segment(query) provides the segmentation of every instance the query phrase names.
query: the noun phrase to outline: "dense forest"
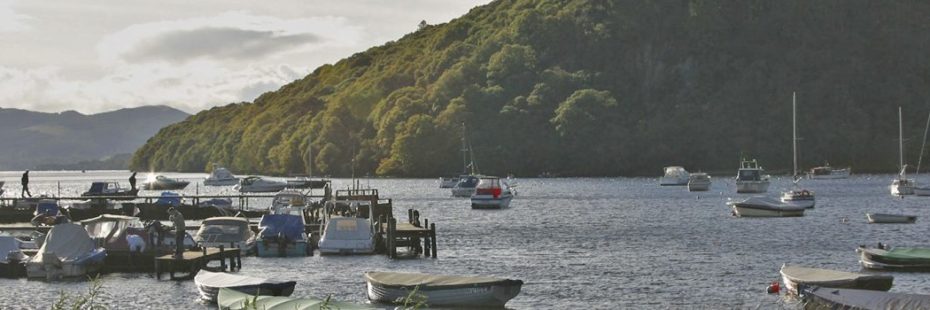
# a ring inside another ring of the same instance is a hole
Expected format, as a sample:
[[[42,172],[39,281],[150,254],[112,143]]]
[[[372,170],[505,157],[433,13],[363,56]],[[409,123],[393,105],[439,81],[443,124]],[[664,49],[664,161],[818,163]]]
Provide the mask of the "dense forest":
[[[421,177],[451,174],[462,170],[460,138],[465,123],[475,159],[483,173],[534,176],[543,172],[575,176],[658,175],[664,165],[682,165],[691,170],[735,172],[740,156],[755,157],[769,170],[791,170],[791,97],[797,91],[800,164],[805,168],[828,161],[835,166],[852,165],[855,172],[895,172],[897,168],[897,106],[903,106],[907,161],[916,163],[930,103],[930,48],[930,1],[691,0],[687,1],[501,0],[477,8],[445,24],[427,25],[399,39],[318,68],[307,76],[249,102],[213,108],[163,129],[135,153],[130,165],[137,170],[203,171],[216,161],[240,173],[288,174],[306,172],[310,146],[314,175],[376,175]]]

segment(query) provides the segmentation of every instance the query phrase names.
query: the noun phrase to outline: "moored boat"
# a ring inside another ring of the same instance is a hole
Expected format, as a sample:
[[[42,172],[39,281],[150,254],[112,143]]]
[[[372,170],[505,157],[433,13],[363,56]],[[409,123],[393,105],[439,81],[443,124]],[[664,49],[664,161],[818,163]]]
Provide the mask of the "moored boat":
[[[253,245],[255,235],[250,229],[248,219],[240,217],[213,217],[203,220],[199,229],[193,236],[195,242],[202,247],[233,247],[240,248],[245,253],[251,252]]]
[[[210,175],[202,182],[206,186],[228,186],[237,185],[239,182],[239,178],[234,176],[230,171],[225,168],[218,166],[214,164],[214,168]]]
[[[82,277],[90,273],[98,272],[101,268],[106,254],[105,249],[96,247],[95,243],[82,226],[72,223],[64,223],[53,226],[48,233],[44,242],[36,255],[29,260],[26,265],[27,277],[32,278],[39,278],[56,279],[64,277]]]
[[[459,307],[502,307],[511,299],[518,296],[524,281],[490,277],[439,275],[416,273],[384,272],[366,272],[365,276],[368,290],[368,298],[372,301],[387,303],[395,303],[407,296],[415,289],[424,298],[424,302],[432,307],[440,306]]]
[[[781,202],[791,205],[796,206],[807,208],[814,208],[816,203],[815,198],[814,192],[805,189],[795,188],[784,192],[780,198]]]
[[[321,254],[370,254],[375,252],[375,235],[371,223],[368,218],[348,217],[331,217],[326,222],[318,246]]]
[[[451,190],[452,196],[457,197],[471,197],[475,192],[475,190],[479,182],[479,177],[474,175],[470,175],[462,177],[459,181]]]
[[[216,304],[219,309],[230,310],[263,309],[261,310],[313,310],[328,309],[351,310],[377,309],[367,305],[343,302],[326,299],[297,298],[277,296],[257,295],[251,295],[227,288],[219,288],[216,300]]]
[[[759,166],[757,161],[755,159],[751,160],[743,160],[741,161],[736,180],[737,193],[762,193],[767,192],[770,183],[768,175],[763,174],[764,172],[763,168]]]
[[[884,248],[869,248],[861,246],[855,250],[859,253],[859,259],[860,263],[864,268],[882,270],[911,271],[930,271],[930,248],[894,248],[890,249]]]
[[[900,105],[898,110],[899,118],[899,163],[900,171],[897,178],[893,180],[891,185],[889,185],[890,194],[897,196],[910,195],[914,194],[915,181],[906,177],[907,166],[904,162],[903,155],[903,138],[902,113]]]
[[[892,287],[894,277],[889,275],[873,274],[866,274],[797,266],[790,266],[786,264],[782,266],[780,272],[785,288],[791,294],[798,294],[799,285],[816,286],[838,288],[848,288],[869,290],[886,291]]]
[[[514,196],[509,185],[497,177],[482,177],[476,187],[475,192],[471,197],[471,207],[474,209],[499,209],[508,208]]]
[[[10,235],[0,235],[0,277],[13,278],[24,276],[26,274],[25,267],[25,262],[30,258],[21,251],[21,241]]]
[[[149,179],[142,183],[142,189],[147,190],[179,190],[183,189],[188,186],[190,182],[186,181],[169,178],[163,175],[158,175],[153,178]]]
[[[784,203],[768,197],[760,196],[754,196],[752,197],[738,201],[731,201],[727,203],[733,210],[733,214],[739,217],[795,217],[802,216],[807,208]]]
[[[439,180],[439,188],[452,188],[458,183],[461,178],[467,176],[465,175],[461,176],[449,177],[440,177]]]
[[[697,191],[708,191],[712,183],[711,178],[707,173],[699,172],[688,175],[690,176],[687,184],[688,190],[692,192]]]
[[[217,297],[219,290],[224,288],[234,290],[238,292],[252,296],[258,295],[275,296],[289,296],[293,293],[296,281],[274,281],[266,279],[235,274],[216,272],[212,272],[201,270],[194,276],[194,281],[203,300],[211,302],[217,302]]]
[[[113,182],[97,181],[99,182],[92,182],[90,189],[80,195],[83,197],[108,197],[115,200],[132,200],[136,198],[138,193],[138,189],[127,189],[120,187],[119,183]]]
[[[797,139],[796,112],[796,93],[793,93],[792,100],[792,114],[793,118],[792,123],[793,128],[792,133],[793,166],[792,175],[793,187],[783,193],[780,199],[782,202],[806,208],[813,208],[815,205],[815,193],[800,186],[801,179],[798,175]]]
[[[840,169],[836,169],[830,166],[828,162],[823,166],[815,167],[810,169],[808,172],[808,179],[842,179],[850,177],[851,169],[850,167]]]
[[[277,192],[284,189],[289,185],[285,182],[267,179],[257,176],[250,176],[245,178],[240,179],[239,184],[235,188],[240,192]]]
[[[260,257],[282,257],[305,256],[313,249],[308,244],[308,237],[305,231],[305,221],[301,208],[293,208],[294,213],[282,213],[283,209],[274,210],[278,214],[267,214],[262,216],[259,225],[260,230],[255,239],[256,254]]]
[[[689,181],[690,174],[683,167],[677,166],[670,166],[664,168],[664,175],[660,179],[660,186],[680,186],[687,185]]]
[[[802,289],[802,298],[805,302],[805,309],[840,309],[873,310],[894,310],[917,309],[930,309],[930,295],[908,294],[884,292],[880,291],[842,288],[814,287],[807,287]]]
[[[868,223],[882,224],[883,223],[915,223],[918,216],[909,215],[895,214],[873,213],[866,213]]]

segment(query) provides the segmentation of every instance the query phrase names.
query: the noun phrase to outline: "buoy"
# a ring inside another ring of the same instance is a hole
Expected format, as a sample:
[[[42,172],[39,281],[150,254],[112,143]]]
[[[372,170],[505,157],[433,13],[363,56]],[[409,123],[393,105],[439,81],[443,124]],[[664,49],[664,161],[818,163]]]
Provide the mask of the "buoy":
[[[780,286],[778,281],[776,280],[769,285],[767,289],[767,293],[772,294],[776,294],[780,292]]]

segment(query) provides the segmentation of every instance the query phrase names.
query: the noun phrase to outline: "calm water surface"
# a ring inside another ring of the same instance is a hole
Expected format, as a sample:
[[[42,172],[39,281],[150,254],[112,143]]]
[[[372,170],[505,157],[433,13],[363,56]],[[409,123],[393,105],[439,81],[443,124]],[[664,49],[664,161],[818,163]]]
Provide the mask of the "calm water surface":
[[[728,197],[738,197],[730,177],[715,177],[711,192],[689,193],[684,187],[660,187],[656,178],[567,178],[518,180],[518,195],[507,210],[470,210],[468,200],[451,198],[448,189],[439,189],[435,179],[364,179],[361,183],[380,190],[381,196],[394,199],[396,217],[406,220],[406,209],[413,207],[437,226],[439,259],[391,260],[382,255],[364,256],[318,256],[299,258],[266,258],[244,257],[241,274],[299,282],[293,296],[322,297],[332,294],[335,299],[356,302],[367,302],[363,271],[382,270],[498,276],[525,280],[522,293],[507,305],[512,309],[582,308],[791,308],[796,306],[763,292],[768,283],[779,278],[778,271],[783,262],[848,271],[860,270],[854,250],[858,244],[874,244],[880,241],[900,246],[927,246],[930,198],[893,198],[887,191],[892,175],[858,175],[846,180],[806,180],[801,184],[817,193],[817,207],[801,218],[745,219],[731,217],[725,202]],[[103,276],[105,303],[116,309],[203,309],[216,308],[200,303],[193,281],[157,281],[149,274],[111,274]],[[48,308],[60,292],[81,293],[89,287],[83,282],[48,282],[20,280],[0,280],[0,308]],[[70,196],[85,191],[91,180],[118,180],[127,185],[128,172],[31,172],[32,193],[45,192]],[[930,277],[919,273],[895,273],[894,292],[930,294]],[[915,225],[868,225],[864,217],[867,212],[898,212],[922,216]],[[0,180],[7,181],[5,197],[19,193],[19,172],[0,172]],[[231,188],[206,188],[192,184],[184,193],[231,193]],[[789,186],[789,178],[775,178],[769,194],[774,196]],[[174,177],[201,181],[205,174],[167,174]],[[337,188],[345,188],[351,181],[339,178],[333,182]],[[140,184],[146,176],[139,174]]]

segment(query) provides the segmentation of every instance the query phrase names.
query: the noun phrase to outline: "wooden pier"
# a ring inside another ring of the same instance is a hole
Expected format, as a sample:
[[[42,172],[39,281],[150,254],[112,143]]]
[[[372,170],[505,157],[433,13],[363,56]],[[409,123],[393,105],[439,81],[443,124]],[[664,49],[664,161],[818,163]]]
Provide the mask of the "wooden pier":
[[[391,258],[398,258],[397,248],[407,248],[409,253],[413,256],[417,256],[421,253],[426,257],[436,258],[438,254],[436,236],[436,227],[435,223],[429,223],[428,218],[421,223],[419,217],[419,211],[412,209],[408,209],[408,221],[405,223],[397,223],[397,219],[392,216],[390,218],[380,217],[377,225],[378,231],[382,245],[387,255]]]
[[[189,279],[198,273],[201,269],[205,269],[215,271],[226,271],[228,266],[229,271],[241,270],[241,250],[238,248],[225,249],[224,247],[218,248],[204,248],[200,251],[185,251],[180,259],[172,254],[160,256],[155,258],[155,278],[161,280],[161,273],[168,273],[171,280],[184,279]],[[213,261],[217,261],[221,265],[218,267],[209,267],[208,264]],[[185,275],[177,278],[174,273],[181,273]],[[225,262],[228,258],[229,263]]]

